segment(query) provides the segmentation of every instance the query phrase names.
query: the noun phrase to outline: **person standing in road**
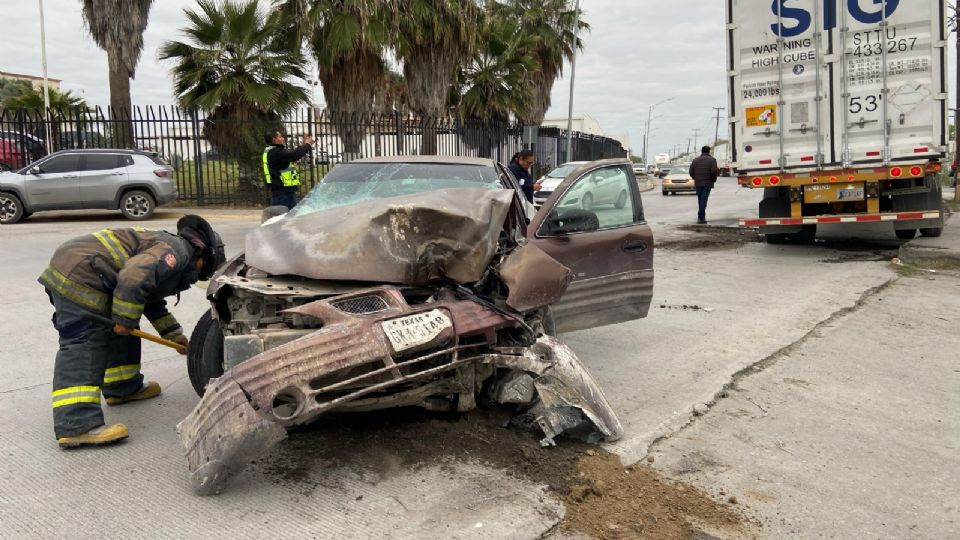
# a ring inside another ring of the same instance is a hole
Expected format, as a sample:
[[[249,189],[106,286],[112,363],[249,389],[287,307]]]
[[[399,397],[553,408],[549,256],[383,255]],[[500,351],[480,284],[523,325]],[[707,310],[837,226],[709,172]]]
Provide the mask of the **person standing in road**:
[[[719,175],[719,168],[716,159],[710,155],[711,147],[707,146],[703,146],[701,155],[693,160],[689,169],[690,176],[694,179],[696,193],[698,200],[698,224],[707,224],[705,213],[709,196]]]
[[[177,234],[139,229],[106,229],[70,240],[59,247],[39,279],[55,309],[52,321],[59,335],[59,346],[54,369],[52,401],[55,437],[62,448],[113,443],[127,438],[130,432],[124,424],[105,425],[101,403],[101,392],[109,405],[120,405],[128,402],[153,398],[161,393],[160,384],[145,381],[140,371],[140,339],[130,334],[145,314],[161,337],[187,347],[189,343],[177,321],[167,309],[164,297],[178,295],[199,280],[208,280],[225,259],[222,240],[204,219],[194,215],[186,215],[177,222]]]
[[[262,156],[264,179],[271,192],[271,204],[292,209],[297,203],[297,191],[300,185],[299,171],[292,164],[310,153],[315,140],[310,134],[304,137],[304,144],[295,149],[291,150],[285,148],[286,139],[280,131],[270,129],[265,135],[265,142],[269,145],[264,150]]]
[[[533,150],[525,149],[515,154],[508,167],[516,179],[526,199],[531,203],[533,202],[533,194],[540,189],[540,183],[534,181],[530,173],[530,169],[535,162],[535,158]]]

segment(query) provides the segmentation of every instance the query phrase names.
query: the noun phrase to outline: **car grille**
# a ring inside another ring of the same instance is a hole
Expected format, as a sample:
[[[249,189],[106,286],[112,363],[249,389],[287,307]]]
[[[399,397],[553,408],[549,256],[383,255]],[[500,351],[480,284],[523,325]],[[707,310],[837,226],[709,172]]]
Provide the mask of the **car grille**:
[[[332,306],[341,311],[354,314],[372,314],[387,311],[389,308],[384,299],[376,295],[365,296],[357,297],[331,302]]]

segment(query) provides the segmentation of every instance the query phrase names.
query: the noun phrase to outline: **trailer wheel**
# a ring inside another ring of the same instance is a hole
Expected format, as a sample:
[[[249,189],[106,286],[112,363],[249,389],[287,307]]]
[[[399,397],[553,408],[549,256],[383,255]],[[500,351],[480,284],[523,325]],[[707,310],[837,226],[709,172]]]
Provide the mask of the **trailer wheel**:
[[[767,243],[773,245],[787,244],[790,235],[784,234],[765,234],[764,236]]]
[[[898,239],[905,240],[909,240],[913,239],[916,235],[917,231],[916,229],[896,229],[895,233]]]
[[[942,233],[942,227],[935,228],[923,228],[919,229],[920,234],[925,237],[940,237]]]

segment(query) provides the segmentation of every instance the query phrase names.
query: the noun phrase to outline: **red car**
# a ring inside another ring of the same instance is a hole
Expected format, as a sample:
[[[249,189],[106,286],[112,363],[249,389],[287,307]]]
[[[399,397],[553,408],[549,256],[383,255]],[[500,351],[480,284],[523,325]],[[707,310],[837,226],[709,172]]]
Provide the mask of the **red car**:
[[[0,139],[0,171],[5,170],[16,170],[25,166],[25,156],[19,144],[15,141],[8,139]]]

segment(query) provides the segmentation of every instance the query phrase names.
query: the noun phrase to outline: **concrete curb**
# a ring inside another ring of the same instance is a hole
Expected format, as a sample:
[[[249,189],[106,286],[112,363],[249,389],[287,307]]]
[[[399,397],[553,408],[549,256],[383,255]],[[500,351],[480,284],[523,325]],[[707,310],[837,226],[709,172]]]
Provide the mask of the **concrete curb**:
[[[941,236],[936,238],[920,237],[905,243],[899,247],[899,258],[904,263],[928,269],[960,268],[960,221],[952,215],[946,218]]]

